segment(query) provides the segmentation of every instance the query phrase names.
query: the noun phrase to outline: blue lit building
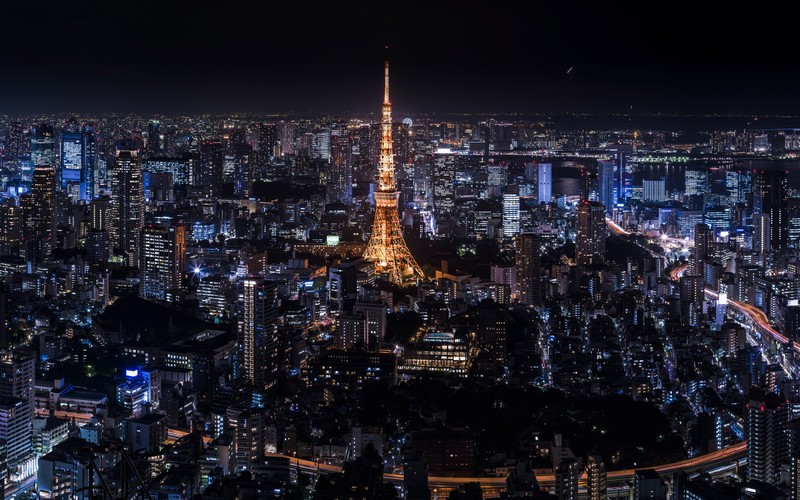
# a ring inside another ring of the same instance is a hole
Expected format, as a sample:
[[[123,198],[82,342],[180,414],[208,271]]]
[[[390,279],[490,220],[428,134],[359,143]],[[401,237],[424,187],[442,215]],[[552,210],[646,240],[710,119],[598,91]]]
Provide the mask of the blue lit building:
[[[74,132],[64,131],[61,136],[60,161],[60,188],[74,201],[91,201],[95,196],[95,164],[96,150],[94,133],[92,125],[85,125],[80,132]]]

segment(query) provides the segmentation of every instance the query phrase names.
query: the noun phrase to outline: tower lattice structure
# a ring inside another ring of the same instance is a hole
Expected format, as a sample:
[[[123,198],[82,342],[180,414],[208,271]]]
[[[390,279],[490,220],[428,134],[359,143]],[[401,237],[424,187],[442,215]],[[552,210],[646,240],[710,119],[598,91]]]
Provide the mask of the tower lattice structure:
[[[410,252],[404,240],[398,215],[398,202],[400,193],[396,190],[393,152],[391,104],[389,98],[389,65],[388,58],[385,62],[385,78],[384,99],[382,107],[381,136],[381,148],[379,164],[379,182],[378,191],[374,193],[375,205],[375,215],[370,240],[362,257],[375,264],[376,274],[386,276],[392,283],[404,283],[426,277]]]

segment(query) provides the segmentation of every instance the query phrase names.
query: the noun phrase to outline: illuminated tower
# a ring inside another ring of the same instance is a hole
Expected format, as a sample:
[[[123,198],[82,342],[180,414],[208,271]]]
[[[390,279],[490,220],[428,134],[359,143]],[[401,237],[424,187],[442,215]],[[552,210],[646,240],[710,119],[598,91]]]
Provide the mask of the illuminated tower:
[[[374,194],[376,208],[374,221],[370,240],[363,257],[376,265],[376,274],[385,275],[393,283],[402,283],[418,278],[424,278],[424,274],[407,247],[402,234],[398,213],[398,201],[400,193],[396,190],[394,174],[394,162],[392,140],[391,104],[389,100],[389,67],[387,59],[385,65],[385,87],[381,127],[381,149],[379,165],[379,188]]]

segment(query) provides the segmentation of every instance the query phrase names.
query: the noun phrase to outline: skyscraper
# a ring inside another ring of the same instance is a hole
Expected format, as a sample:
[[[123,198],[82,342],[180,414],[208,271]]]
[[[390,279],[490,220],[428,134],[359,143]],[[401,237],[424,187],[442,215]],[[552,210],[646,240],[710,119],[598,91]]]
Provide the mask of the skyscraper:
[[[180,288],[184,269],[185,247],[185,229],[183,225],[176,225],[165,227],[149,225],[142,228],[139,270],[140,274],[140,297],[164,301],[168,290]]]
[[[587,489],[587,498],[590,500],[604,500],[608,498],[607,491],[607,477],[605,465],[599,456],[592,455],[588,458],[586,467]]]
[[[112,228],[112,240],[115,245],[126,252],[131,265],[138,263],[139,233],[143,224],[144,212],[144,195],[141,162],[138,150],[128,143],[122,143],[117,146],[113,176],[112,219],[116,223]]]
[[[41,166],[47,166],[56,167],[55,137],[53,128],[46,124],[41,124],[33,127],[31,133],[31,162],[34,167]]]
[[[605,209],[599,202],[584,201],[579,204],[577,212],[576,229],[576,263],[579,265],[589,265],[604,262],[605,257],[606,235]]]
[[[541,244],[539,236],[531,233],[522,233],[515,236],[516,256],[516,296],[520,303],[530,306],[540,306],[542,301],[541,288],[541,279],[542,275],[540,266]]]
[[[79,200],[90,201],[95,195],[95,139],[92,125],[86,125],[79,131],[75,128],[64,130],[61,135],[59,168],[60,190],[66,193],[75,203]]]
[[[749,402],[746,409],[746,437],[748,441],[748,457],[747,479],[751,481],[761,481],[776,485],[780,479],[781,465],[789,462],[790,447],[789,436],[790,404],[777,394],[766,394],[760,389],[752,387]]]
[[[538,185],[538,194],[537,201],[540,203],[550,203],[552,196],[552,164],[548,163],[540,163],[538,166],[538,175],[537,179]]]
[[[61,135],[60,162],[60,188],[73,202],[77,202],[81,197],[81,192],[82,176],[84,173],[82,148],[82,135],[78,132],[68,132],[64,131]]]
[[[198,166],[196,171],[195,186],[204,188],[205,192],[210,195],[217,195],[222,193],[224,160],[223,143],[218,140],[206,140],[201,143],[200,148]]]
[[[710,227],[705,224],[696,224],[694,231],[694,249],[692,263],[691,275],[703,275],[705,261],[708,257],[713,241],[713,233]]]
[[[35,360],[33,356],[24,352],[7,352],[0,356],[0,439],[5,439],[8,445],[8,459],[10,463],[22,457],[31,450],[31,438],[34,407],[34,392]]]
[[[452,210],[455,205],[455,183],[456,157],[449,155],[437,155],[432,166],[433,196],[433,202],[434,208],[437,214],[443,214]]]
[[[28,260],[38,261],[49,256],[54,246],[56,238],[55,175],[55,169],[51,166],[39,166],[34,169],[31,191],[31,196],[25,206],[26,231],[25,236],[27,240],[26,253]]]
[[[603,204],[606,209],[606,213],[611,213],[616,203],[614,197],[614,162],[601,160],[598,163],[599,202]]]
[[[503,214],[502,218],[503,224],[503,235],[507,238],[512,237],[518,234],[520,230],[520,203],[519,190],[518,186],[507,186],[506,190],[503,194]]]
[[[381,147],[379,167],[379,184],[378,191],[374,193],[375,205],[375,215],[370,240],[363,256],[367,260],[374,263],[376,274],[385,276],[394,283],[402,283],[418,278],[424,278],[424,274],[409,250],[404,240],[398,215],[398,201],[400,193],[395,189],[394,158],[392,146],[392,128],[391,105],[389,98],[389,66],[387,58],[385,62],[384,102],[382,108],[381,135]]]
[[[754,216],[754,224],[752,249],[760,254],[764,254],[769,252],[771,248],[771,226],[770,215],[767,213],[761,213]]]
[[[276,382],[279,369],[279,361],[278,357],[279,345],[277,334],[278,304],[278,288],[276,282],[269,282],[259,278],[247,278],[242,282],[240,296],[241,311],[238,324],[239,334],[239,342],[243,353],[242,364],[245,379],[254,387],[260,389],[266,389],[272,387]]]
[[[788,236],[788,216],[787,173],[782,171],[762,171],[757,173],[753,181],[753,216],[763,213],[769,214],[770,222],[770,240],[772,250],[786,248]]]
[[[352,146],[348,137],[343,135],[335,135],[331,137],[331,158],[330,181],[328,187],[327,198],[329,202],[334,202],[339,201],[348,204],[352,201],[352,185],[353,181],[352,174]]]

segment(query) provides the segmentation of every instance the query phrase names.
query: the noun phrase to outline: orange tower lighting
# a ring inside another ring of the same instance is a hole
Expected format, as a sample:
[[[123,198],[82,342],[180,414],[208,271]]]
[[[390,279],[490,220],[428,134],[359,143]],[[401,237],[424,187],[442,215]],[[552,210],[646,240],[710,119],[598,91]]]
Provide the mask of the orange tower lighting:
[[[375,205],[375,215],[370,239],[363,256],[367,260],[374,263],[376,274],[384,276],[393,283],[402,284],[426,277],[408,249],[402,233],[398,213],[399,192],[396,190],[392,138],[392,127],[391,104],[389,98],[389,65],[388,57],[385,61],[385,78],[384,99],[382,107],[381,136],[381,150],[379,164],[379,182],[378,191],[374,193]]]

